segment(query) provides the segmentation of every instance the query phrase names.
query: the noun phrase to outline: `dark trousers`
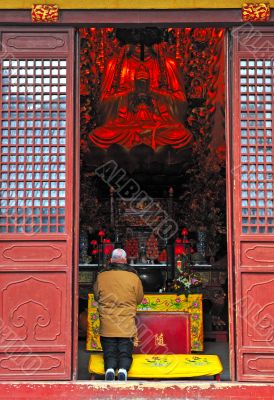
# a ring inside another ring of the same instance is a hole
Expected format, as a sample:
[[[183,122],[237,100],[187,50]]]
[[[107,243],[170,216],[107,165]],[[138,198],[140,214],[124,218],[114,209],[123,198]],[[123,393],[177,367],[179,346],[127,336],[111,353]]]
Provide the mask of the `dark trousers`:
[[[123,368],[128,371],[132,363],[133,344],[133,340],[130,338],[122,338],[102,337],[101,335],[100,339],[103,351],[104,357],[104,361],[105,371],[109,368],[117,369]]]

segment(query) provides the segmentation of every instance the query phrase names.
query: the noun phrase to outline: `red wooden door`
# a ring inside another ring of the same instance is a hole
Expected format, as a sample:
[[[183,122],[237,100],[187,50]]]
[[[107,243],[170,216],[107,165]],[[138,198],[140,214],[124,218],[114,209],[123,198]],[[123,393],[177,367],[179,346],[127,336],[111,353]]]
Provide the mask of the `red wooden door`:
[[[236,359],[237,379],[241,381],[274,381],[274,244],[273,147],[274,65],[273,51],[274,47],[274,28],[255,28],[251,26],[232,31],[234,44],[232,91],[233,107],[232,136],[233,155],[234,199],[233,218],[234,228],[236,316]]]
[[[73,29],[49,27],[45,29],[35,28],[0,28],[1,39],[0,92],[1,124],[1,168],[0,225],[0,379],[43,380],[71,379],[72,295],[72,236],[73,136]]]

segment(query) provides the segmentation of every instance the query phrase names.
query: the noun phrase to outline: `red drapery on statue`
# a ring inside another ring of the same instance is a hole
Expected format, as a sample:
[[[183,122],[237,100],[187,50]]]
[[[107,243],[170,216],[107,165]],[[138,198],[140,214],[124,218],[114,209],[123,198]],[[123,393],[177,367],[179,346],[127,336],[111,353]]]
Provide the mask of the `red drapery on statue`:
[[[180,148],[190,145],[193,136],[183,123],[187,104],[182,82],[175,59],[166,56],[166,44],[162,43],[149,47],[145,47],[143,57],[140,57],[140,45],[129,45],[122,47],[118,55],[110,59],[104,72],[100,99],[99,114],[101,118],[100,125],[89,134],[89,138],[92,143],[102,148],[108,148],[112,143],[117,143],[129,149],[136,145],[143,143],[155,148],[169,144],[175,148]]]

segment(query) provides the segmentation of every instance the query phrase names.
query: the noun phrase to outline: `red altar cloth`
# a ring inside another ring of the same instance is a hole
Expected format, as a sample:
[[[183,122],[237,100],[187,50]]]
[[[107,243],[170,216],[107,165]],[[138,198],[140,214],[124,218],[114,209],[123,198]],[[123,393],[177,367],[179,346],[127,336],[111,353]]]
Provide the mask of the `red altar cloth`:
[[[175,312],[138,312],[136,322],[138,333],[138,346],[134,348],[134,354],[191,354],[190,323],[191,313]]]

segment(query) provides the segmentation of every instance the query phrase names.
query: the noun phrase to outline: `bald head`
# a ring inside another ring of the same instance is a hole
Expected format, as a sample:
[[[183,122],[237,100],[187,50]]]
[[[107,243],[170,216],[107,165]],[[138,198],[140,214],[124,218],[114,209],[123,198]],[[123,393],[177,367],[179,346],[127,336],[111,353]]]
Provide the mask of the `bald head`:
[[[127,257],[126,253],[123,249],[117,248],[118,249],[114,249],[112,253],[110,262],[112,263],[116,263],[125,264],[127,263]]]

